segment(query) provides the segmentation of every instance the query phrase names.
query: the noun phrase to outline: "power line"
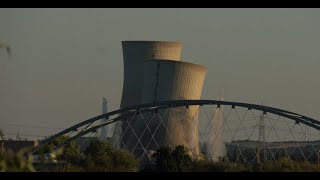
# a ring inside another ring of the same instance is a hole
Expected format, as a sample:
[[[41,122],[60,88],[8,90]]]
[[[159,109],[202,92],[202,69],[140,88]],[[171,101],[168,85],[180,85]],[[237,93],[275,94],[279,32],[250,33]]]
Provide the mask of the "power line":
[[[19,134],[19,137],[27,136],[32,137],[46,137],[48,136],[33,134]],[[5,135],[17,135],[17,133],[9,132],[5,132]]]
[[[65,128],[50,127],[42,126],[32,126],[28,125],[14,124],[8,124],[9,126],[22,127],[31,128],[35,128],[50,129],[60,129],[60,130]]]

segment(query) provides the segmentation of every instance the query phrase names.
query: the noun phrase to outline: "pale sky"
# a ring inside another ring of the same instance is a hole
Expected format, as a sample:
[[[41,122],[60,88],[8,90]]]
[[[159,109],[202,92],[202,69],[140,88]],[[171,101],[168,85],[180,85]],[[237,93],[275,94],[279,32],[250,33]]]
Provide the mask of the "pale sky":
[[[118,109],[122,92],[123,68],[121,40],[151,40],[180,41],[183,45],[181,60],[206,66],[208,70],[201,99],[215,99],[224,91],[224,100],[244,102],[267,105],[299,113],[320,120],[319,102],[320,83],[320,11],[316,9],[0,9],[0,43],[9,43],[12,47],[13,59],[9,59],[4,49],[0,50],[0,126],[7,136],[15,137],[18,127],[21,135],[49,135],[67,127],[101,113],[102,96],[107,98],[110,111]]]

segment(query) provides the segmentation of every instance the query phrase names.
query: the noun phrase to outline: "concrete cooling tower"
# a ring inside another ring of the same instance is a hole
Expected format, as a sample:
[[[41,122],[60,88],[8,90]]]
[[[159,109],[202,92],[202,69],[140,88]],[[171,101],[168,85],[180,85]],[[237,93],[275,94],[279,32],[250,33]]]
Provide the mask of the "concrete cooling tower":
[[[143,85],[143,70],[144,66],[143,65],[144,61],[151,59],[166,59],[170,60],[179,61],[182,47],[181,43],[177,42],[153,41],[123,41],[122,44],[123,51],[124,73],[123,87],[121,103],[121,108],[139,104],[141,100],[141,96]]]
[[[144,149],[154,151],[163,146],[169,146],[173,148],[179,145],[184,145],[194,157],[199,156],[198,121],[198,106],[190,106],[188,110],[186,107],[179,107],[167,110],[159,110],[159,116],[151,117],[152,113],[148,114],[144,114],[146,123],[141,119],[137,119],[133,124],[133,128],[139,137],[142,135],[141,141],[143,148],[139,143],[136,148],[134,144],[137,144],[137,139],[132,136],[127,136],[123,141],[128,149],[135,147],[134,154],[142,155]],[[152,59],[144,62],[144,81],[141,102],[141,104],[161,101],[178,100],[199,100],[200,98],[205,77],[206,72],[206,68],[200,65],[185,62],[162,59]],[[143,133],[147,123],[150,130]]]
[[[120,107],[121,108],[139,104],[141,103],[141,99],[143,84],[143,75],[144,61],[155,58],[160,59],[166,59],[175,61],[179,61],[182,47],[181,43],[177,42],[155,41],[122,41],[123,56],[124,70],[124,75],[122,97]],[[117,122],[112,140],[113,147],[120,147],[120,139],[122,132],[127,126],[126,121],[121,121],[125,123]],[[125,135],[133,136],[133,134],[128,133]],[[124,140],[127,137],[123,137]]]

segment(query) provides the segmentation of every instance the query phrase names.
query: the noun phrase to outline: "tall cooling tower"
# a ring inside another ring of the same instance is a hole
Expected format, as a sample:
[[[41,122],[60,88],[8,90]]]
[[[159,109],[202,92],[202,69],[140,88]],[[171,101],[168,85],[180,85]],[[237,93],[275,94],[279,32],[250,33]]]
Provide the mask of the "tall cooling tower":
[[[177,42],[153,41],[123,41],[122,44],[123,51],[124,73],[123,87],[121,103],[121,107],[125,107],[139,104],[141,101],[141,96],[143,85],[143,68],[144,68],[143,64],[145,60],[152,59],[165,59],[179,61],[182,47],[181,43]]]
[[[151,59],[167,59],[175,61],[179,61],[182,47],[181,43],[177,42],[155,41],[122,41],[123,56],[124,68],[124,75],[122,96],[120,108],[136,105],[141,103],[141,99],[143,84],[144,61]],[[112,140],[112,144],[116,147],[120,147],[121,142],[122,130],[126,129],[127,125],[126,121],[122,121],[125,123],[118,122],[116,125]],[[133,137],[133,134],[128,135]]]
[[[182,107],[159,111],[159,116],[152,117],[151,113],[143,115],[147,118],[144,118],[145,122],[142,119],[134,121],[133,128],[139,137],[141,136],[140,142],[142,143],[142,147],[139,142],[136,148],[137,139],[132,136],[128,136],[124,141],[128,149],[135,147],[134,152],[135,154],[142,155],[144,150],[156,150],[162,146],[170,146],[173,148],[179,145],[184,145],[194,157],[199,155],[198,124],[198,106],[190,106],[189,109]],[[190,63],[178,61],[173,61],[161,59],[152,59],[154,60],[149,60],[144,63],[144,82],[141,103],[149,103],[161,101],[178,100],[196,100],[200,99],[201,94],[206,72],[206,68],[202,66]],[[148,124],[148,131],[143,132],[146,128],[146,124]]]

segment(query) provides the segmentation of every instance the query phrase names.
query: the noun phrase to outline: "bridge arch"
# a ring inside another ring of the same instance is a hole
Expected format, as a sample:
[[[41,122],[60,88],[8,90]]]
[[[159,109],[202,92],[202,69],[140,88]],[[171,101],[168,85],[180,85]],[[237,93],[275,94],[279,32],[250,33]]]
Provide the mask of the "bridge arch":
[[[216,105],[218,109],[221,106],[228,106],[234,109],[238,107],[245,108],[249,110],[257,110],[262,112],[265,114],[269,113],[283,117],[293,121],[296,123],[300,123],[313,128],[320,131],[320,122],[317,120],[300,114],[277,108],[254,104],[238,102],[223,101],[211,100],[176,100],[174,101],[165,101],[154,103],[143,104],[120,109],[107,113],[99,115],[79,123],[64,130],[48,138],[41,141],[40,144],[43,145],[47,144],[51,142],[55,139],[69,133],[78,131],[77,134],[71,137],[60,146],[62,147],[74,140],[91,132],[97,131],[100,128],[109,124],[117,122],[132,116],[138,113],[142,113],[153,112],[165,109],[171,108],[184,107],[188,108],[191,106],[202,106],[207,105],[212,106]],[[108,119],[103,123],[91,127],[89,126],[101,119]],[[77,130],[83,127],[85,127],[80,131]]]
[[[246,103],[225,101],[209,100],[176,100],[174,101],[164,101],[155,103],[151,103],[133,106],[121,109],[116,110],[111,112],[99,115],[79,123],[64,130],[42,141],[41,140],[41,144],[46,144],[51,142],[55,139],[68,133],[74,131],[83,126],[89,125],[98,120],[105,118],[110,120],[105,123],[101,125],[89,128],[93,130],[95,130],[109,124],[124,118],[122,117],[127,116],[136,112],[145,112],[157,110],[166,108],[171,107],[193,106],[200,105],[198,106],[207,105],[218,105],[237,107],[241,107],[258,110],[262,111],[266,113],[270,113],[282,116],[287,118],[312,127],[320,131],[320,121],[314,119],[306,116],[285,110],[266,106]],[[115,117],[111,119],[112,116],[124,114],[124,113],[127,115]],[[89,130],[85,132],[91,132]],[[86,135],[83,132],[82,135]]]

